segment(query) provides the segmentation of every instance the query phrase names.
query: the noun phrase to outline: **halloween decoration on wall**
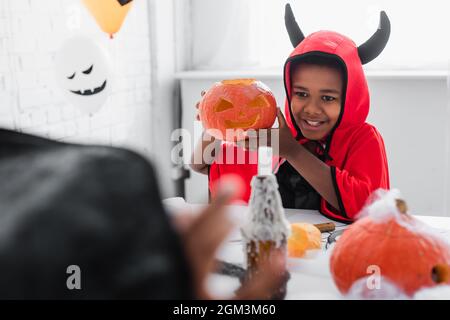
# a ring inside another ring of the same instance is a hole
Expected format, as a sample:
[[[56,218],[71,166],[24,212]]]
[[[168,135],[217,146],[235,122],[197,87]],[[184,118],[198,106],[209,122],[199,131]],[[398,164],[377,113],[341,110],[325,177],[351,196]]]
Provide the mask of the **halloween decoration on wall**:
[[[341,292],[346,294],[357,281],[369,276],[374,267],[380,272],[379,276],[393,284],[410,296],[420,289],[436,286],[440,284],[450,284],[450,245],[444,238],[440,238],[436,231],[425,225],[407,212],[407,207],[404,201],[399,199],[393,192],[379,191],[379,198],[363,211],[366,215],[358,220],[346,230],[337,242],[333,250],[330,262],[331,272],[336,285]]]
[[[133,0],[83,0],[83,2],[88,9],[91,13],[103,31],[109,34],[112,39],[113,35],[120,30],[124,20],[130,9],[133,3]]]
[[[317,227],[312,224],[306,223],[292,223],[291,226],[291,234],[288,240],[287,246],[288,252],[289,257],[299,258],[304,256],[307,250],[316,249],[321,249],[321,232]]]
[[[91,114],[99,110],[106,101],[111,90],[112,75],[108,56],[106,51],[91,39],[83,36],[77,36],[68,40],[63,44],[56,57],[56,73],[57,81],[62,89],[66,98],[72,105],[77,107],[86,113]]]
[[[233,141],[241,140],[245,137],[243,133],[249,129],[257,129],[270,128],[273,124],[275,120],[277,111],[275,98],[269,88],[261,82],[254,79],[238,79],[234,80],[224,80],[215,84],[207,92],[200,103],[199,110],[200,118],[205,129],[217,129],[210,132],[215,137],[222,140]]]

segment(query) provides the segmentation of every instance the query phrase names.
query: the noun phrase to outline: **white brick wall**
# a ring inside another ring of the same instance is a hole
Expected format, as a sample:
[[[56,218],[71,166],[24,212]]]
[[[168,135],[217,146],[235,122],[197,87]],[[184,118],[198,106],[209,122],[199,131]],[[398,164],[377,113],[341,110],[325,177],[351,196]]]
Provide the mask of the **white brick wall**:
[[[151,149],[151,74],[148,2],[144,0],[136,0],[122,28],[112,41],[101,31],[80,0],[0,0],[0,127],[36,134],[59,140],[86,143],[96,143],[128,147],[149,156]],[[91,117],[84,115],[76,108],[66,102],[56,83],[53,75],[55,52],[67,38],[80,33],[89,35],[106,47],[112,58],[115,79],[112,93],[107,102],[98,113]]]

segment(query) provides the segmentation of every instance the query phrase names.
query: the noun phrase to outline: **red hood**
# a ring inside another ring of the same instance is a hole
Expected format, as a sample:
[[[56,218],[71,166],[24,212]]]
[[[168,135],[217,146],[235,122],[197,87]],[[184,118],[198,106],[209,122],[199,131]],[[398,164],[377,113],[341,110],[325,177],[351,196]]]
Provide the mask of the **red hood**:
[[[335,131],[345,130],[351,127],[362,125],[365,122],[369,112],[370,99],[366,80],[356,45],[352,40],[340,34],[330,31],[318,31],[305,38],[294,50],[286,62],[284,70],[284,81],[287,97],[285,107],[285,113],[287,122],[293,135],[297,137],[297,131],[292,121],[290,109],[291,87],[290,81],[291,65],[291,61],[312,54],[325,54],[333,56],[344,65],[346,72],[344,83],[345,92],[344,101],[339,119],[335,127]]]

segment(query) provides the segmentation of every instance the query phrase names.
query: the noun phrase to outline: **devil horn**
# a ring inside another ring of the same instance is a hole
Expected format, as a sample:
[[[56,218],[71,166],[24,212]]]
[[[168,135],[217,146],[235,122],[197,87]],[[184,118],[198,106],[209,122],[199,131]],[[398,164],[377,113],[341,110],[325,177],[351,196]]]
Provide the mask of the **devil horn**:
[[[391,28],[389,19],[387,15],[384,11],[380,11],[380,21],[379,26],[376,32],[364,43],[358,47],[358,52],[361,62],[363,65],[371,61],[377,57],[381,53],[385,47],[388,41],[390,34]]]
[[[302,42],[305,37],[304,36],[298,24],[295,19],[295,17],[292,11],[291,7],[289,3],[287,3],[285,7],[285,22],[286,28],[288,32],[290,40],[293,46],[295,47]]]

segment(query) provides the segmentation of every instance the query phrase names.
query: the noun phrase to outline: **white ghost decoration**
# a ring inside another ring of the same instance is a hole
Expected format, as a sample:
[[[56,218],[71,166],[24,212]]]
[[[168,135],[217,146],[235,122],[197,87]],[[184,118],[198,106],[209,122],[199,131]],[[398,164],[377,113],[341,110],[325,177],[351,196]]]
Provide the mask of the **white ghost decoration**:
[[[90,38],[85,36],[76,36],[66,40],[56,55],[56,73],[57,81],[62,89],[65,96],[72,105],[79,108],[84,113],[92,114],[98,111],[105,103],[111,91],[112,77],[109,55],[103,48]]]

